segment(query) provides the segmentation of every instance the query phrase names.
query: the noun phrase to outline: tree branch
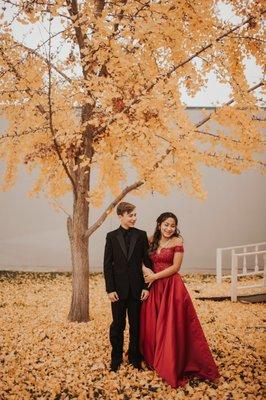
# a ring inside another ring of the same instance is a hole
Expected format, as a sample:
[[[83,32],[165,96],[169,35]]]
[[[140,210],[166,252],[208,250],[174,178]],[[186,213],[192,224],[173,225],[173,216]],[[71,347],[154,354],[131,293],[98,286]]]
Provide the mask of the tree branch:
[[[249,161],[244,159],[239,156],[235,157],[232,156],[226,153],[227,154],[220,154],[216,152],[210,153],[212,152],[203,152],[198,154],[203,155],[211,158],[222,157],[226,160],[232,161],[243,162],[251,162]],[[266,163],[262,162],[264,161],[257,160],[253,160],[252,163],[259,165],[259,166],[264,168],[266,167]]]
[[[101,16],[103,10],[105,6],[105,0],[94,0],[94,2],[96,9],[95,16],[97,19],[100,15]]]
[[[42,60],[49,66],[52,68],[60,75],[66,80],[71,83],[72,81],[64,72],[60,71],[58,67],[52,63],[51,62],[51,61],[46,59],[45,57],[40,54],[34,49],[30,48],[23,44],[18,42],[14,41],[16,44],[18,46],[33,54]],[[43,42],[42,45],[44,44]],[[49,39],[48,40],[49,42]]]
[[[133,184],[129,186],[128,186],[110,203],[106,209],[93,225],[85,232],[85,237],[90,237],[102,224],[108,216],[120,201],[131,191],[136,189],[144,184],[144,181],[138,181]]]
[[[145,182],[145,178],[144,180],[140,180],[131,185],[126,187],[109,205],[106,209],[93,225],[85,232],[85,237],[90,237],[102,224],[108,216],[120,201],[130,192],[138,188],[144,184]],[[166,152],[162,157],[161,160],[158,160],[151,169],[152,170],[156,169],[159,165],[167,156],[171,151],[173,147],[169,147],[169,148]]]
[[[19,134],[8,134],[10,133],[0,135],[0,141],[6,139],[17,139],[21,137],[22,136],[33,134],[39,133],[43,133],[45,129],[48,130],[49,128],[49,126],[44,126],[41,128],[39,127],[34,129],[30,129],[26,131],[22,132]]]
[[[51,80],[52,76],[51,71],[51,63],[49,62],[48,65],[48,98],[49,114],[48,119],[49,117],[49,123],[50,129],[52,136],[56,152],[69,179],[72,185],[73,190],[75,199],[77,196],[77,192],[75,183],[73,178],[67,166],[62,157],[59,147],[58,143],[57,143],[55,131],[53,123],[53,117],[52,102],[51,93],[52,85]],[[50,18],[49,29],[49,38],[50,36],[49,45],[49,53],[48,62],[51,58],[51,39],[50,34],[51,20]]]
[[[145,180],[139,181],[130,186],[126,187],[116,199],[112,201],[108,207],[93,225],[86,231],[85,236],[88,237],[92,235],[102,224],[117,204],[131,191],[141,186],[145,183]],[[171,153],[173,149],[177,148],[171,144],[168,148],[165,153],[161,158],[161,159],[156,162],[151,170],[157,169],[161,162]],[[247,161],[239,157],[233,157],[227,154],[221,154],[224,158],[231,161],[243,162]],[[200,131],[196,131],[199,132],[197,133],[210,135],[215,138],[218,138],[219,136],[209,133]],[[204,152],[204,155],[207,155],[209,157],[216,157],[218,153],[210,153]],[[261,161],[254,160],[254,162],[261,166],[265,168],[266,164]],[[259,87],[260,86],[256,85],[252,89]],[[233,139],[231,140],[237,143],[239,142]],[[169,143],[167,139],[160,137],[165,140]]]
[[[89,237],[98,229],[120,201],[130,192],[138,188],[144,184],[145,180],[141,181],[138,181],[131,185],[126,187],[108,206],[102,214],[97,220],[85,233],[85,237]],[[153,169],[158,168],[159,164],[165,159],[167,155],[171,153],[172,149],[177,149],[171,144],[164,154],[161,159],[157,161],[153,167]],[[243,162],[247,161],[239,157],[233,157],[226,154],[221,154],[225,159],[231,161]],[[207,157],[215,158],[220,155],[216,153],[211,153],[203,152],[204,156],[209,156]],[[261,161],[253,161],[257,164],[265,168],[266,164]]]
[[[250,36],[242,35],[244,36],[240,35],[231,35],[231,37],[236,38],[244,39],[248,40],[257,41],[264,44],[265,42],[266,44],[266,41],[262,39]]]
[[[61,209],[67,216],[67,217],[71,219],[71,215],[59,202],[56,198],[48,198],[48,201],[54,206]]]
[[[197,128],[201,126],[211,119],[213,115],[214,115],[218,108],[217,106],[212,113],[207,117],[203,119],[199,122],[196,125]],[[264,81],[262,81],[257,84],[250,88],[249,87],[248,93],[252,92],[253,91],[262,86],[264,86]],[[222,106],[227,106],[233,103],[234,103],[235,99],[233,98],[231,99]]]
[[[218,140],[222,138],[221,137],[220,135],[212,134],[214,133],[199,130],[195,130],[194,132],[199,134],[202,135],[206,135]],[[230,137],[225,137],[226,139],[231,141],[232,143],[241,144],[241,141],[234,139]],[[260,144],[265,145],[266,141],[261,141]]]
[[[10,61],[5,53],[0,46],[0,52],[3,58],[6,62],[9,68],[13,73],[18,80],[22,80],[22,77],[14,66]],[[47,114],[46,113],[44,107],[41,105],[37,105],[36,107],[39,112],[43,115]],[[32,96],[32,92],[30,88],[29,87],[25,89],[25,91],[31,98]]]
[[[51,90],[51,69],[52,67],[50,63],[48,63],[48,74],[49,78],[48,93],[48,98],[49,114],[47,117],[44,107],[41,105],[37,105],[36,107],[39,112],[43,115],[45,115],[48,120],[49,125],[52,135],[56,152],[57,153],[59,158],[66,173],[69,178],[73,188],[74,194],[75,197],[76,195],[76,190],[74,181],[63,159],[62,158],[60,151],[59,146],[56,139],[54,130],[52,117],[53,117],[52,111]],[[6,62],[7,64],[18,80],[19,80],[23,79],[16,69],[9,60],[1,48],[0,47],[0,51],[3,58]],[[32,94],[30,89],[26,87],[26,93],[32,98]],[[51,57],[50,53],[51,51],[51,45],[49,42],[49,60]]]
[[[233,157],[233,156],[226,153],[224,154],[217,154],[217,152],[213,152],[213,153],[203,151],[205,152],[198,152],[198,154],[199,154],[210,157],[216,157],[217,155],[221,157],[221,156],[231,161],[235,161],[248,162],[248,161],[240,157],[241,156]],[[157,135],[154,136],[156,136],[170,144],[170,145],[167,150],[163,157],[165,158],[173,149],[176,150],[178,150],[169,140],[161,136]],[[258,160],[254,160],[253,162],[263,167],[265,167],[266,165],[264,162]],[[192,153],[196,153],[196,150],[191,150]],[[159,163],[160,162],[162,162],[163,158],[162,159],[155,164],[155,165]],[[211,135],[215,137],[219,137],[218,136],[210,134]],[[235,141],[238,143],[240,142]]]
[[[224,33],[216,38],[211,42],[203,47],[195,53],[183,61],[176,65],[171,68],[168,72],[163,74],[156,77],[153,83],[152,83],[146,88],[127,105],[122,108],[121,111],[114,116],[110,118],[108,122],[102,127],[98,128],[95,132],[94,136],[98,135],[105,131],[108,127],[110,125],[117,120],[120,114],[125,113],[134,105],[140,102],[146,94],[150,92],[156,85],[160,81],[171,77],[171,76],[175,71],[191,61],[205,51],[213,46],[214,42],[219,42],[223,39],[228,36],[235,31],[247,24],[255,18],[252,16],[247,19],[233,28]],[[263,15],[266,11],[262,12]],[[227,103],[231,105],[231,102]]]
[[[83,59],[83,55],[81,50],[85,47],[85,43],[86,35],[84,34],[83,33],[80,25],[78,25],[74,24],[74,28],[77,40],[78,46],[80,51],[80,55],[81,59]],[[68,6],[69,13],[71,17],[76,17],[76,21],[77,20],[79,16],[78,5],[76,0],[66,0],[66,2]],[[82,66],[84,77],[86,77],[86,71],[84,67],[85,66]]]
[[[84,150],[84,154],[91,160],[94,152],[92,144],[94,127],[90,124],[88,122],[93,112],[96,103],[94,97],[91,93],[87,87],[86,91],[89,97],[93,100],[92,105],[90,102],[86,102],[82,105],[81,112],[81,118],[83,126],[86,122],[86,125],[82,134],[83,140]],[[86,81],[88,74],[86,64],[83,63],[84,57],[83,51],[86,47],[86,43],[87,33],[82,32],[82,27],[80,23],[76,24],[80,16],[77,0],[66,0],[70,17],[75,17],[74,29],[76,37],[76,40],[79,50],[83,75],[83,77]],[[100,3],[98,8],[97,8],[100,13],[103,6],[104,8],[105,1],[100,1]],[[78,154],[74,162],[78,164]]]

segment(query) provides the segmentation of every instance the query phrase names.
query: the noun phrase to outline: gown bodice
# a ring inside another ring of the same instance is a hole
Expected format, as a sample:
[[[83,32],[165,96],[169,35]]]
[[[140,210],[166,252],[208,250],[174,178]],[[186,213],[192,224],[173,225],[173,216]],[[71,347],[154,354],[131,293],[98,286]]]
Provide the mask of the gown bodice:
[[[151,260],[153,264],[153,268],[154,272],[158,272],[163,270],[167,268],[173,264],[174,254],[177,252],[183,253],[184,249],[182,245],[175,245],[177,246],[166,247],[161,249],[159,253],[158,254],[157,250],[153,251],[150,255]]]

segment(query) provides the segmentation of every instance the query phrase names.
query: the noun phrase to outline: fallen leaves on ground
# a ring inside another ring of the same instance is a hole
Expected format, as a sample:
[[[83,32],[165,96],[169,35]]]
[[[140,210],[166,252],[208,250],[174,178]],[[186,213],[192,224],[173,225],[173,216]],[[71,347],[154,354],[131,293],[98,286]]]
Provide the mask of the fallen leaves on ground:
[[[221,284],[217,284],[215,276],[211,275],[206,275],[194,274],[187,277],[189,284],[190,291],[195,291],[198,297],[209,297],[230,296],[231,283],[230,278],[224,278]],[[239,296],[259,294],[265,294],[265,287],[263,284],[263,274],[255,276],[246,276],[238,277],[237,289],[237,293]],[[249,287],[255,285],[257,287]]]
[[[214,383],[194,378],[185,387],[174,389],[161,380],[154,372],[147,369],[138,371],[129,366],[124,357],[124,363],[118,373],[109,372],[110,350],[108,334],[111,318],[110,305],[105,293],[103,276],[99,274],[90,276],[90,311],[91,319],[89,323],[73,323],[67,321],[71,295],[71,278],[69,274],[37,273],[13,273],[1,272],[0,277],[0,399],[24,400],[25,399],[52,400],[119,399],[123,400],[136,399],[184,399],[199,400],[216,399],[220,400],[263,399],[262,384],[265,371],[263,361],[263,344],[265,324],[263,318],[264,304],[250,304],[193,300],[204,331],[221,374],[220,382]],[[182,276],[192,296],[196,287],[214,285],[214,277],[196,274]],[[128,343],[128,330],[125,331],[125,351]]]

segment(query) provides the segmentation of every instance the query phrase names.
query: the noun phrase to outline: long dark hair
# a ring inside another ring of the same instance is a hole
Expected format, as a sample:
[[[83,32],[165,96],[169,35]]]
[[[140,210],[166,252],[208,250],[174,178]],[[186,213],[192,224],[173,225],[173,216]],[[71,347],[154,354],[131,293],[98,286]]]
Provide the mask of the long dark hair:
[[[172,236],[179,237],[180,235],[180,230],[177,228],[178,224],[178,220],[176,216],[176,215],[171,212],[167,212],[163,213],[157,218],[156,223],[156,227],[154,232],[152,241],[150,245],[149,252],[151,252],[156,251],[159,246],[159,242],[161,238],[161,232],[160,227],[163,222],[167,219],[170,218],[174,219],[176,226],[175,231]]]

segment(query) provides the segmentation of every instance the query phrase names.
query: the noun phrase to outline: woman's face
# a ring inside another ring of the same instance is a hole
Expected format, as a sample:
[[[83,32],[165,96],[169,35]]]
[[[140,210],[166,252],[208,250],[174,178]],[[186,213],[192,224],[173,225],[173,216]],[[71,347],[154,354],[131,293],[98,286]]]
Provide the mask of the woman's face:
[[[168,218],[164,221],[161,223],[160,227],[161,235],[164,237],[169,239],[174,233],[176,229],[176,223],[174,219],[170,217],[171,218]]]

